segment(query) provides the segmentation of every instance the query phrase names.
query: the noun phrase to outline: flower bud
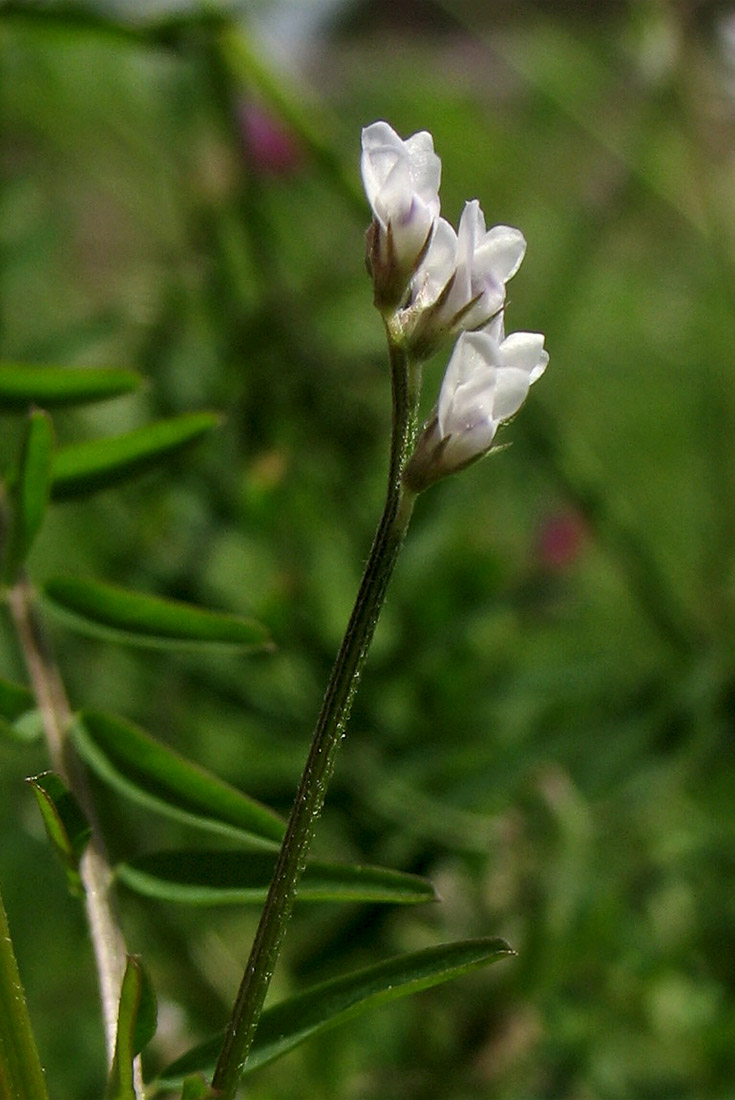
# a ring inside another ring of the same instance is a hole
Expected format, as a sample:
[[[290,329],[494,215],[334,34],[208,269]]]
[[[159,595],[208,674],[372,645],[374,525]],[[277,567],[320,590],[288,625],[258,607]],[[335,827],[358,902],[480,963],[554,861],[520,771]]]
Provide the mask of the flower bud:
[[[548,355],[543,347],[544,339],[542,334],[517,332],[503,339],[502,324],[498,319],[490,331],[462,333],[457,341],[442,383],[438,404],[425,425],[414,452],[404,471],[404,482],[413,492],[419,492],[440,478],[462,469],[485,455],[491,449],[498,426],[516,413],[526,398],[530,385],[542,375],[548,362]]]
[[[361,168],[363,183],[374,217],[367,241],[367,263],[374,282],[376,305],[384,312],[395,310],[406,300],[411,278],[428,248],[440,207],[438,191],[441,173],[441,162],[434,152],[432,135],[422,130],[403,141],[386,122],[379,121],[363,130]]]
[[[438,218],[433,237],[424,258],[411,283],[412,298],[404,322],[407,342],[420,357],[428,357],[447,336],[462,331],[471,331],[484,327],[502,309],[505,299],[505,284],[518,270],[526,249],[525,239],[518,229],[501,225],[486,229],[484,215],[478,201],[474,200],[465,204],[457,234],[444,218]]]

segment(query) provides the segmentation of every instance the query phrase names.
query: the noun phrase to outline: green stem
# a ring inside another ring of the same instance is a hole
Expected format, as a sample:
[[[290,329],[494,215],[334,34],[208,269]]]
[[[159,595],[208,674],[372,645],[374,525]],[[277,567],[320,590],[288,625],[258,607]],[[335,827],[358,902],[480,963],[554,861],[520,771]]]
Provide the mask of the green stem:
[[[345,731],[353,701],[387,589],[410,519],[415,496],[402,488],[402,471],[415,443],[420,375],[419,365],[407,361],[404,353],[389,340],[393,402],[393,424],[390,463],[386,501],[349,622],[330,678],[269,891],[214,1074],[211,1094],[221,1100],[233,1100],[256,1031],[265,999],[295,900],[297,889],[333,770],[337,751]]]
[[[0,895],[0,1095],[7,1100],[48,1100],[46,1085],[37,1050],[10,936],[5,910]]]
[[[7,594],[7,600],[41,716],[52,766],[74,793],[93,829],[92,839],[80,861],[79,871],[84,889],[85,910],[97,969],[109,1065],[114,1057],[117,1028],[118,1004],[127,953],[125,942],[114,912],[112,896],[112,877],[85,774],[68,738],[72,714],[64,685],[42,622],[35,607],[33,590],[22,574]],[[135,1073],[136,1096],[142,1098],[144,1094],[140,1061],[136,1058]]]

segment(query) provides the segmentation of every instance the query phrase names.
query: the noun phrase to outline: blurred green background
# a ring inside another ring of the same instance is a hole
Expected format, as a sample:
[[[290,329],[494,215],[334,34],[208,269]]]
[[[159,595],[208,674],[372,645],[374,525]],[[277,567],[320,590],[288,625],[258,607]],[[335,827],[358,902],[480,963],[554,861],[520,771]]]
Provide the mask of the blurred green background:
[[[32,577],[82,573],[261,617],[279,644],[276,654],[247,659],[138,653],[53,630],[72,703],[114,709],[258,797],[286,811],[382,502],[389,423],[388,377],[381,329],[362,262],[368,211],[359,183],[359,127],[384,117],[403,135],[429,128],[443,161],[443,214],[456,223],[464,199],[480,198],[488,220],[520,226],[529,240],[526,261],[511,286],[506,328],[544,331],[552,364],[502,441],[513,446],[422,497],[380,626],[317,841],[318,853],[419,871],[436,881],[443,904],[414,909],[302,906],[292,927],[272,996],[398,952],[456,938],[499,933],[519,957],[336,1030],[253,1076],[247,1094],[257,1100],[630,1100],[735,1097],[735,643],[735,387],[733,383],[735,204],[735,8],[696,3],[270,3],[260,0],[227,19],[192,5],[0,6],[1,358],[17,362],[135,366],[150,379],[144,394],[55,418],[62,441],[124,430],[157,416],[198,408],[223,409],[227,422],[171,471],[52,512],[32,556]],[[79,907],[67,894],[22,777],[47,766],[42,748],[1,745],[0,879],[52,1096],[94,1100],[101,1092],[103,1049],[91,956]],[[184,909],[120,897],[128,943],[146,959],[161,999],[161,1028],[149,1061],[152,1069],[223,1025],[258,914]],[[101,791],[108,841],[115,859],[180,841],[185,833]],[[7,618],[0,627],[2,673],[24,676]],[[0,461],[17,447],[17,423],[0,421]],[[427,411],[439,391],[442,361],[426,369]]]

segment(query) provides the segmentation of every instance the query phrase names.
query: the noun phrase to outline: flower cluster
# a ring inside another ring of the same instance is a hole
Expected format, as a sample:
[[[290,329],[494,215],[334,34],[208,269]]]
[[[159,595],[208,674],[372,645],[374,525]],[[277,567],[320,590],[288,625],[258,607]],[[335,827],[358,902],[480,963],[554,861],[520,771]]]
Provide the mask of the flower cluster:
[[[418,492],[437,479],[466,466],[490,451],[497,427],[520,408],[532,383],[542,374],[548,361],[541,334],[525,333],[504,334],[503,315],[506,282],[518,271],[527,245],[520,230],[502,225],[487,229],[481,205],[476,200],[466,203],[457,231],[439,214],[441,166],[430,134],[422,131],[403,141],[386,122],[377,122],[363,130],[361,167],[364,187],[374,215],[367,239],[367,264],[374,283],[375,302],[384,317],[390,339],[414,359],[426,359],[448,339],[457,338],[438,400],[405,471],[406,484]]]

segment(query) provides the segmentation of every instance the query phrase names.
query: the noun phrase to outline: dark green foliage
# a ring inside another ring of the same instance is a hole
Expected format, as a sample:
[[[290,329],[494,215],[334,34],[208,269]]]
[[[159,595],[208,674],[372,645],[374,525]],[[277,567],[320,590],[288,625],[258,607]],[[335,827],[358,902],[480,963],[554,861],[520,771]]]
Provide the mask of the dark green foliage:
[[[733,785],[735,485],[733,347],[732,72],[714,14],[640,1],[629,5],[523,6],[506,24],[491,5],[443,3],[455,30],[446,38],[384,28],[323,46],[309,91],[267,68],[258,49],[185,20],[118,29],[81,13],[2,17],[2,361],[9,363],[126,363],[142,375],[114,375],[118,399],[85,407],[37,389],[2,403],[0,466],[15,467],[29,401],[50,410],[58,440],[55,498],[67,497],[22,544],[33,579],[92,576],[178,602],[223,608],[265,624],[278,649],[256,655],[160,650],[142,653],[54,629],[73,705],[125,716],[161,735],[159,786],[140,785],[132,734],[98,745],[96,798],[115,863],[192,847],[191,821],[152,813],[179,772],[166,751],[193,760],[269,814],[276,841],[381,506],[389,409],[382,333],[362,264],[367,205],[359,203],[359,126],[384,116],[403,134],[429,128],[444,162],[443,210],[455,222],[465,198],[479,197],[489,220],[521,226],[530,248],[510,293],[507,328],[545,331],[552,362],[523,412],[499,439],[513,446],[421,499],[375,641],[318,840],[315,859],[392,867],[434,881],[443,904],[395,910],[375,905],[299,906],[276,978],[275,1001],[404,951],[499,932],[519,957],[320,1036],[249,1078],[251,1100],[520,1100],[557,1097],[723,1099],[735,1076]],[[30,830],[24,777],[49,766],[38,746],[0,741],[0,876],[52,1094],[99,1100],[99,1027],[85,931],[54,879],[44,839]],[[223,1024],[253,931],[252,910],[176,908],[123,894],[124,918],[155,976],[172,1024],[147,1049],[149,1076]],[[204,408],[226,414],[205,444],[135,483],[112,478],[141,468],[132,454],[91,469],[97,440],[145,440],[145,425],[178,422]],[[246,109],[269,107],[302,129],[295,158],[278,174],[240,124]],[[0,626],[0,715],[10,730],[30,712],[16,646],[5,618]],[[426,365],[426,412],[437,395],[444,362]],[[58,1040],[59,1004],[75,1019],[74,1034]],[[92,380],[92,371],[63,368],[62,387]],[[108,491],[78,500],[81,487]]]

